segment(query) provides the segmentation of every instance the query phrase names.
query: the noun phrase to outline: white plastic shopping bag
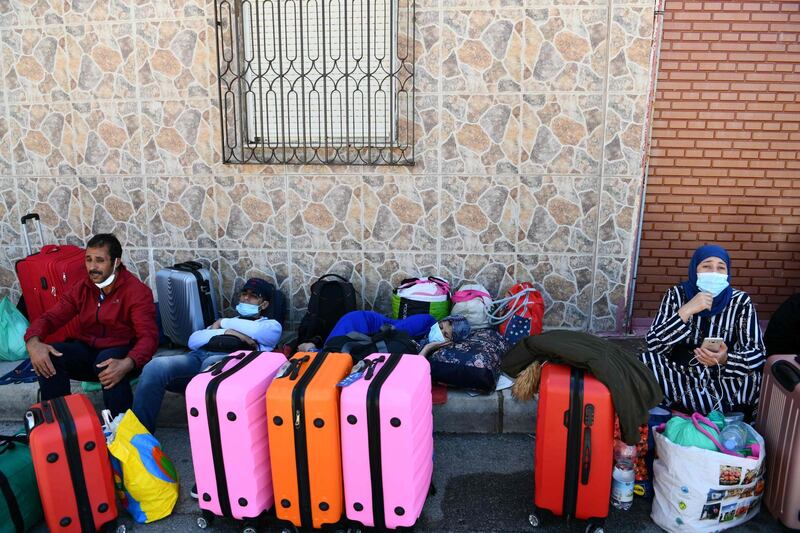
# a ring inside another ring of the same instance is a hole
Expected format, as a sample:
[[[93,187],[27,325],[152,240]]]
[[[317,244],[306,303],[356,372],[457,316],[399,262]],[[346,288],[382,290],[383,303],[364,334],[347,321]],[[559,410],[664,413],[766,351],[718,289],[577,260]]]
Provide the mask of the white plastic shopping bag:
[[[740,525],[754,517],[760,508],[764,488],[765,448],[763,438],[752,430],[760,447],[759,457],[739,457],[700,448],[675,444],[658,431],[654,431],[657,457],[653,465],[655,495],[650,516],[658,526],[669,532],[688,531],[719,531]]]

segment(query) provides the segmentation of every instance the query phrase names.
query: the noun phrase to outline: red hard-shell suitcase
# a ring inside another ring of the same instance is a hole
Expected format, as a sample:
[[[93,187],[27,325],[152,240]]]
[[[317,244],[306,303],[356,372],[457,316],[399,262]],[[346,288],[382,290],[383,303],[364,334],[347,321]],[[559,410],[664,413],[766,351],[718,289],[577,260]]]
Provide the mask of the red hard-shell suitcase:
[[[538,510],[547,510],[557,515],[591,521],[594,527],[599,527],[608,516],[613,464],[613,434],[615,413],[610,393],[606,387],[589,373],[573,367],[548,363],[543,365],[540,382],[536,433],[534,479],[534,512],[530,518],[532,525],[537,526],[541,519]]]
[[[30,449],[46,522],[49,529],[55,532],[92,532],[113,528],[116,523],[117,513],[111,468],[104,436],[96,413],[88,398],[80,393],[35,404],[26,412],[26,424],[29,435]]]
[[[756,424],[757,429],[763,436],[767,448],[766,453],[767,483],[764,500],[767,507],[774,516],[788,528],[800,529],[800,355],[773,355],[766,361]]]
[[[36,222],[40,239],[44,243],[38,214],[32,213],[22,217],[22,230],[27,248],[28,256],[16,263],[16,270],[25,302],[29,322],[33,321],[55,304],[66,291],[87,276],[85,265],[85,251],[77,246],[69,245],[43,245],[39,252],[32,253],[28,235],[27,221],[32,220]],[[77,335],[77,317],[63,327],[42,340],[48,343],[59,342]]]

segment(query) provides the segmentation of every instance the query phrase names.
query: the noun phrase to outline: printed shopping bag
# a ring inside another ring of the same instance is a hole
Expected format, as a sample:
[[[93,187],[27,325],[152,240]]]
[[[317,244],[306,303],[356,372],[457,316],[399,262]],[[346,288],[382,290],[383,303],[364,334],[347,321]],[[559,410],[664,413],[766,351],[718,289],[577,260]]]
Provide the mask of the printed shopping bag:
[[[750,427],[749,431],[757,444],[758,456],[746,457],[690,446],[683,446],[670,441],[658,427],[654,432],[657,457],[653,464],[655,496],[650,516],[658,526],[669,532],[686,531],[702,531],[713,532],[741,525],[756,515],[760,507],[765,485],[765,450],[763,438]]]

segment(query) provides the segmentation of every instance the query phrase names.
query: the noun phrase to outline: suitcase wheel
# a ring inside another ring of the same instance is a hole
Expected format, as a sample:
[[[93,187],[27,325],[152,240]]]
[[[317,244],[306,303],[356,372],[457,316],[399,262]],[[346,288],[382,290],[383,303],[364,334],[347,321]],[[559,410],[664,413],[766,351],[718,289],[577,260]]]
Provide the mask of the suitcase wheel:
[[[117,520],[112,521],[107,523],[102,526],[101,531],[104,533],[126,533],[126,527],[123,523],[118,525]]]
[[[541,522],[539,518],[535,513],[531,513],[528,518],[528,520],[532,527],[536,528],[540,526]]]
[[[204,509],[201,516],[196,519],[197,526],[201,529],[205,529],[213,523],[214,517],[213,513]]]
[[[245,520],[241,522],[242,532],[243,533],[257,533],[257,530],[255,525],[250,521]]]
[[[604,529],[602,525],[596,524],[591,524],[591,523],[587,525],[585,529],[585,533],[604,533]]]

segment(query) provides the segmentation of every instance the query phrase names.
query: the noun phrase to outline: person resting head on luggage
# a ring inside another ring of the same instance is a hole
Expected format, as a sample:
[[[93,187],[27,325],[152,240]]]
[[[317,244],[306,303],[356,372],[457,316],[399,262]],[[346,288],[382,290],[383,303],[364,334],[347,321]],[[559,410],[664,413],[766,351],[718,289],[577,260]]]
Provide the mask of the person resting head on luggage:
[[[392,319],[373,311],[351,311],[341,317],[325,340],[323,346],[336,337],[345,336],[351,333],[357,333],[369,336],[377,334],[385,324],[389,324],[398,330],[406,332],[413,338],[418,338],[424,336],[436,322],[435,318],[428,314],[416,314],[403,319]],[[316,351],[320,349],[319,342],[306,342],[299,345],[297,351],[302,352]]]
[[[428,356],[438,349],[445,346],[465,340],[471,334],[471,328],[469,323],[465,317],[458,315],[451,315],[442,319],[433,325],[430,330],[427,337],[427,342],[420,351],[418,355]]]
[[[266,280],[250,277],[239,292],[239,302],[236,307],[237,317],[220,319],[207,328],[193,332],[188,341],[190,352],[180,355],[157,357],[144,367],[137,388],[133,403],[133,411],[142,423],[151,433],[155,431],[157,418],[166,390],[183,393],[188,383],[193,377],[230,353],[242,349],[273,350],[281,336],[282,328],[279,322],[262,316],[269,305],[273,288]]]
[[[654,374],[664,392],[666,406],[688,412],[699,412],[706,415],[714,409],[743,412],[748,420],[753,416],[757,406],[762,377],[761,370],[765,361],[765,349],[754,305],[746,293],[730,286],[732,275],[730,257],[725,249],[715,245],[704,245],[695,251],[690,262],[687,280],[668,289],[662,300],[659,310],[646,336],[646,350],[638,356]]]
[[[42,401],[70,394],[70,379],[98,382],[102,385],[105,405],[115,416],[131,408],[132,396],[130,381],[152,357],[158,346],[158,330],[155,319],[152,290],[128,271],[122,262],[122,246],[114,234],[97,234],[89,240],[85,252],[85,264],[87,276],[67,289],[56,303],[31,323],[25,334],[26,347],[39,382]],[[67,341],[48,344],[41,341],[77,317],[77,333]]]

